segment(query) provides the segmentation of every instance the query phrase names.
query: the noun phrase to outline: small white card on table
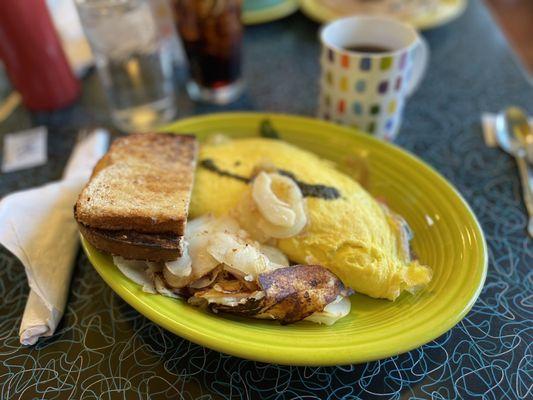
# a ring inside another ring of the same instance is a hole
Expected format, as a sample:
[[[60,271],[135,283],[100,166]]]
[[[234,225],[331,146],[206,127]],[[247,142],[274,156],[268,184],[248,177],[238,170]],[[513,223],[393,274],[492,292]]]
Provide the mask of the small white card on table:
[[[3,157],[1,169],[3,173],[29,168],[45,164],[47,161],[47,131],[46,127],[38,127],[19,132],[4,135],[4,140]]]

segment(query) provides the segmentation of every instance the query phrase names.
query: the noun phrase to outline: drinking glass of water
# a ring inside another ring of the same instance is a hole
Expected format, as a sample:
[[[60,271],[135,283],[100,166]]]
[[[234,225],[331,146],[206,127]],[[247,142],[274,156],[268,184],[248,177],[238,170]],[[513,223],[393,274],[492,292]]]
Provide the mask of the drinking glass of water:
[[[75,0],[84,31],[93,51],[100,80],[104,88],[110,108],[113,121],[120,128],[126,131],[145,131],[171,120],[176,113],[173,81],[172,54],[168,47],[163,44],[148,0]]]

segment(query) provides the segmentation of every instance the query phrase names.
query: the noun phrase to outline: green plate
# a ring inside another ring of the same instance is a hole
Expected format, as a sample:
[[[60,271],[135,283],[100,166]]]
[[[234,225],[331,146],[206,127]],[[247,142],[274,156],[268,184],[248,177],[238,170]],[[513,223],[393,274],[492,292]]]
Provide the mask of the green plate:
[[[423,263],[433,267],[434,277],[429,286],[416,295],[403,294],[396,302],[374,299],[358,294],[351,297],[352,309],[349,315],[330,327],[304,322],[282,327],[275,322],[216,315],[195,308],[182,301],[144,293],[139,286],[122,275],[112,262],[110,257],[99,252],[82,240],[83,247],[96,270],[115,292],[146,317],[177,335],[204,346],[226,353],[245,358],[274,363],[297,365],[332,365],[364,362],[384,358],[411,350],[440,336],[460,321],[473,305],[484,283],[487,267],[487,251],[482,231],[472,211],[457,191],[438,173],[418,158],[395,146],[346,128],[310,118],[273,114],[249,113],[226,113],[191,118],[178,121],[166,127],[165,131],[195,133],[202,139],[213,133],[222,133],[234,137],[257,135],[259,122],[268,117],[284,140],[338,163],[341,170],[343,161],[348,156],[365,152],[368,158],[372,194],[385,198],[392,208],[406,218],[415,233],[413,244],[414,250]]]
[[[242,19],[245,24],[249,25],[265,23],[283,18],[295,12],[299,8],[298,0],[245,0],[243,4],[243,14]]]

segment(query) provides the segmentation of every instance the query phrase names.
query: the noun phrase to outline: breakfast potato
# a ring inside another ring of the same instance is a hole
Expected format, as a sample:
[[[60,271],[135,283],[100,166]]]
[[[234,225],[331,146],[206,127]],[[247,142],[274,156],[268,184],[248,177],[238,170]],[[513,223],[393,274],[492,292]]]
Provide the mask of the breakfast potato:
[[[260,275],[257,284],[241,280],[226,274],[209,288],[198,291],[189,300],[190,304],[209,306],[214,312],[224,312],[255,317],[263,319],[274,319],[284,324],[293,323],[304,319],[315,313],[323,312],[327,305],[337,300],[339,296],[345,296],[349,294],[339,279],[325,268],[315,265],[297,265],[277,269]]]
[[[286,324],[302,320],[314,313],[323,311],[326,306],[336,300],[338,296],[344,296],[348,294],[340,280],[324,267],[313,265],[296,265],[290,267],[278,269],[259,276],[259,285],[265,293],[265,308],[255,317],[262,318],[272,318]]]

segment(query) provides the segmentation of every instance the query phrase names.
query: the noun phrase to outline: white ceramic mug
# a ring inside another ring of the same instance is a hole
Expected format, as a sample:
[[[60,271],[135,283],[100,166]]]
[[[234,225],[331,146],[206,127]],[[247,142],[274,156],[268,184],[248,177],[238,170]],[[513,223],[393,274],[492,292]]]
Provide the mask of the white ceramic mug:
[[[320,93],[318,117],[357,128],[387,140],[394,140],[400,126],[405,99],[414,92],[424,75],[429,56],[428,46],[422,37],[409,25],[390,18],[377,16],[354,16],[336,20],[324,27],[320,35],[322,43]],[[383,51],[355,51],[349,49],[366,47],[379,48]]]

